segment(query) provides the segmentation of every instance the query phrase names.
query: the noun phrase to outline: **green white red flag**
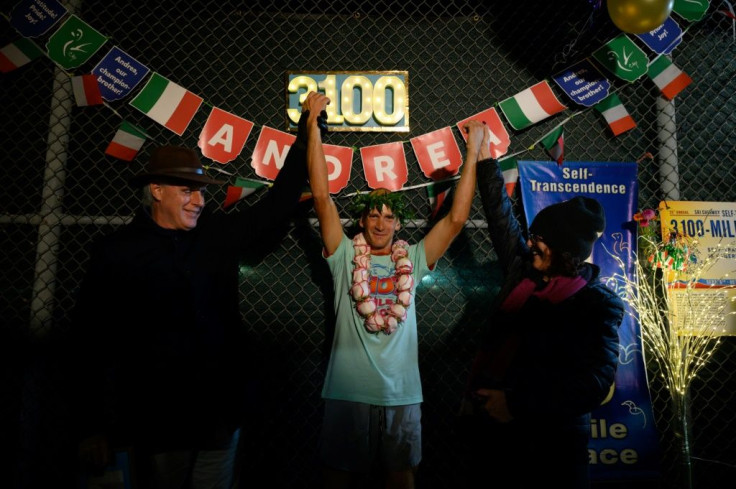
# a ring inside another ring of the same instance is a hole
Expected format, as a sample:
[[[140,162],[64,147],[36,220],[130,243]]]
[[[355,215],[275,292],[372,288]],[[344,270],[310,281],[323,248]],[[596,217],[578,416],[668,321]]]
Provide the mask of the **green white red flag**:
[[[552,160],[556,161],[558,165],[562,165],[564,160],[564,131],[563,126],[559,126],[542,138],[541,143]]]
[[[522,130],[555,114],[565,110],[567,107],[560,103],[552,91],[551,87],[547,81],[542,81],[499,103],[501,109],[511,126],[516,130]]]
[[[504,182],[507,194],[510,198],[514,192],[519,176],[518,167],[518,161],[513,157],[508,157],[497,161],[502,172]]]
[[[445,201],[454,184],[453,179],[449,180],[438,181],[432,183],[427,186],[427,193],[428,199],[431,209],[431,218],[435,218]]]
[[[157,73],[153,73],[151,77],[141,91],[129,104],[144,113],[152,119],[179,135],[183,134],[202,103],[203,99]]]
[[[132,161],[145,142],[146,137],[144,133],[133,125],[125,121],[123,122],[105,151],[106,154],[125,161]]]
[[[666,99],[671,100],[693,81],[687,74],[683,72],[676,66],[665,56],[660,56],[648,66],[648,75],[654,82],[660,90]]]
[[[271,185],[270,183],[247,179],[237,177],[234,185],[228,186],[225,200],[223,203],[223,209],[227,209],[234,204],[252,194],[258,190]]]
[[[299,202],[304,202],[313,198],[313,194],[309,185],[306,185],[302,191],[300,195]]]
[[[636,127],[636,123],[627,110],[617,95],[613,93],[594,106],[594,108],[602,114],[609,126],[614,136],[617,136]]]
[[[99,85],[95,76],[90,74],[85,74],[87,75],[75,76],[71,79],[74,96],[77,106],[84,106],[99,105],[103,103],[103,101]]]
[[[0,72],[7,73],[21,67],[42,55],[43,53],[34,42],[26,38],[21,38],[7,45],[0,49]]]

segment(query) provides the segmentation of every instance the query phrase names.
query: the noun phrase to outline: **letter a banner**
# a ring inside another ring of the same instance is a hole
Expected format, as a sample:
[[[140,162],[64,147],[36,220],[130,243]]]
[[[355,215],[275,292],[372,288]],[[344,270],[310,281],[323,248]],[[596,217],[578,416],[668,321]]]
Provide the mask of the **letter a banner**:
[[[486,124],[490,132],[490,152],[492,157],[497,159],[506,154],[510,144],[510,137],[495,108],[490,108],[475,114],[457,123],[457,127],[464,141],[467,142],[468,133],[463,128],[469,120],[478,120]]]
[[[600,267],[600,279],[616,292],[619,286],[612,278],[615,274],[628,273],[633,281],[633,266],[636,259],[636,232],[631,225],[638,201],[637,165],[633,162],[576,162],[566,161],[563,167],[552,161],[518,161],[520,184],[526,220],[530,223],[539,211],[548,205],[564,201],[578,195],[597,199],[605,209],[606,221],[605,231],[594,247],[590,260]],[[659,436],[655,426],[644,361],[639,325],[628,311],[619,329],[619,363],[614,383],[608,396],[598,408],[592,412],[589,457],[592,479],[601,481],[610,480],[655,479],[659,473]],[[622,271],[615,255],[624,262],[626,270]]]
[[[203,155],[217,162],[224,164],[228,163],[239,156],[253,127],[254,123],[218,108],[214,106],[201,133],[198,144]]]

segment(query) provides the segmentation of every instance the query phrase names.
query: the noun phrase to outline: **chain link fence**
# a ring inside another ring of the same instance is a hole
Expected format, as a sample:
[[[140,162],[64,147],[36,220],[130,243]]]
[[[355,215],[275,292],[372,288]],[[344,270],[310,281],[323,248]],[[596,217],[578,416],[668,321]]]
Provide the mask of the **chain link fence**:
[[[316,2],[300,1],[137,2],[80,0],[61,3],[110,39],[105,47],[74,74],[88,73],[104,53],[114,44],[147,66],[205,99],[206,103],[255,122],[256,126],[239,158],[224,168],[236,176],[256,178],[249,162],[260,126],[284,129],[285,72],[292,71],[409,71],[410,134],[337,132],[327,135],[327,143],[355,148],[409,139],[456,123],[585,58],[619,33],[598,1],[433,1]],[[129,220],[140,200],[126,180],[141,169],[152,147],[168,143],[195,147],[209,110],[200,109],[183,136],[177,136],[122,101],[91,107],[75,107],[69,75],[44,58],[0,77],[2,164],[0,168],[0,320],[2,324],[3,399],[0,424],[15,456],[5,472],[18,487],[62,487],[75,460],[66,448],[65,408],[53,362],[65,354],[56,347],[67,330],[69,313],[86,266],[90,242]],[[320,481],[316,453],[322,410],[320,394],[330,338],[332,288],[309,204],[300,211],[282,245],[261,262],[242,265],[242,319],[261,357],[251,425],[245,437],[242,481],[265,477],[271,487],[317,487]],[[646,77],[633,83],[611,82],[639,126],[614,139],[599,113],[568,104],[578,115],[565,124],[565,155],[571,161],[639,161],[639,206],[655,208],[660,200],[736,201],[733,134],[736,127],[736,77],[734,20],[718,12],[731,4],[713,0],[703,21],[679,23],[687,29],[672,60],[695,81],[670,104]],[[499,283],[493,252],[482,225],[484,218],[476,197],[470,222],[417,295],[423,387],[424,459],[418,477],[418,487],[452,487],[465,462],[453,447],[453,417],[489,302]],[[691,390],[695,488],[721,487],[736,476],[736,428],[732,413],[736,388],[735,342],[728,336]],[[668,395],[651,364],[648,378],[661,445],[661,481],[648,481],[646,487],[684,488]],[[103,154],[123,119],[145,129],[150,137],[131,164]],[[512,135],[512,153],[527,148],[558,123],[554,118]],[[405,192],[417,217],[431,214],[424,189]],[[404,240],[417,241],[427,230],[428,219],[400,231]],[[349,189],[366,190],[359,158],[355,156]],[[408,150],[409,186],[426,182]],[[4,19],[0,31],[2,46],[20,37]],[[224,201],[224,188],[209,193],[210,205]],[[539,148],[518,159],[546,160]],[[7,15],[15,3],[2,4]]]

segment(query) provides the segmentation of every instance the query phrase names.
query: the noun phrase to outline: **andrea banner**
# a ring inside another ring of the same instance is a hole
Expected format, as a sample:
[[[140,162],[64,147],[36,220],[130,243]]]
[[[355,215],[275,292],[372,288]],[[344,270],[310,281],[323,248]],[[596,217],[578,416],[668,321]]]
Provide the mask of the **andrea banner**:
[[[606,278],[622,272],[613,254],[619,256],[627,268],[626,273],[632,277],[636,246],[635,228],[631,225],[633,216],[637,209],[638,197],[637,164],[632,162],[566,162],[561,166],[553,161],[518,161],[519,183],[527,222],[531,222],[536,214],[544,207],[580,195],[594,198],[600,201],[606,212],[606,229],[594,248],[591,260],[601,268],[601,276],[615,291],[617,284]],[[619,366],[611,393],[601,406],[592,413],[591,440],[589,450],[592,478],[596,480],[655,478],[659,472],[659,437],[655,426],[640,338],[638,323],[627,313],[619,330]]]

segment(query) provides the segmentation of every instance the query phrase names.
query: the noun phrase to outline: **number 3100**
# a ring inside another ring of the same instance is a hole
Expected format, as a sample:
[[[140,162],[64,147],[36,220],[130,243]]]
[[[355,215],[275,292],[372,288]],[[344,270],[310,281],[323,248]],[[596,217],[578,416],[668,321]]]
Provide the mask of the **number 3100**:
[[[408,132],[408,90],[407,86],[408,74],[404,72],[372,72],[363,74],[349,73],[331,73],[320,76],[313,74],[289,75],[287,95],[289,106],[287,110],[290,129],[295,129],[301,113],[301,103],[310,91],[322,91],[331,101],[326,110],[328,116],[327,122],[331,130],[344,131],[379,131]]]

